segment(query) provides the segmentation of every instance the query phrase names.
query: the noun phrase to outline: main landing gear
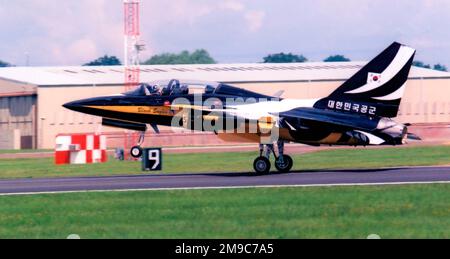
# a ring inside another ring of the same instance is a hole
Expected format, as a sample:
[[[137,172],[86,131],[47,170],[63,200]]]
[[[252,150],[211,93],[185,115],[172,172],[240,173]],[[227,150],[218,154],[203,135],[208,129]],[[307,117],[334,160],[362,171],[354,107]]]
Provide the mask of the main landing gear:
[[[145,132],[141,132],[140,135],[139,140],[137,146],[132,147],[130,151],[130,154],[133,158],[138,159],[142,157],[143,153],[143,148],[140,146],[144,143],[145,139]]]
[[[278,153],[278,157],[274,149],[274,145],[272,144],[265,145],[261,144],[260,147],[260,155],[254,162],[254,169],[256,173],[261,175],[264,174],[269,174],[271,169],[271,165],[270,158],[271,154],[273,154],[275,158],[275,166],[277,170],[281,173],[285,173],[290,172],[293,166],[293,159],[289,156],[284,154],[284,147],[285,141],[277,141]]]

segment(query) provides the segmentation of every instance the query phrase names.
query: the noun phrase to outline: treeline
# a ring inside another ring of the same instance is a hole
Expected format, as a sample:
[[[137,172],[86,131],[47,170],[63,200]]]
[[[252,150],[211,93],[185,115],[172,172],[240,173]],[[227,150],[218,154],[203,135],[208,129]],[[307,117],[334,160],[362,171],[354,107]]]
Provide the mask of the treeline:
[[[153,56],[141,64],[148,65],[166,65],[189,64],[217,64],[216,60],[209,54],[209,52],[203,49],[200,49],[193,52],[185,51],[178,53],[165,53]],[[263,58],[262,63],[300,63],[309,62],[308,58],[303,55],[299,55],[291,53],[283,53],[270,54]],[[84,65],[89,66],[102,66],[121,65],[120,61],[117,57],[111,56],[105,56]],[[432,66],[421,61],[414,61],[413,66],[443,71],[448,71],[447,67],[441,64],[437,64]],[[324,59],[323,62],[349,62],[352,60],[343,55],[338,54],[336,55],[332,55]]]
[[[8,63],[1,60],[0,61],[0,67],[8,67],[12,66],[12,65]]]
[[[215,64],[218,62],[209,54],[208,50],[200,49],[193,52],[185,51],[178,53],[165,53],[153,56],[141,64],[145,65],[166,65],[189,64]],[[303,55],[299,55],[291,53],[283,53],[283,52],[268,55],[262,59],[262,63],[298,63],[309,62],[308,58]],[[85,64],[82,66],[119,66],[122,65],[119,57],[105,55],[101,57]],[[440,64],[430,65],[420,61],[414,61],[413,66],[442,71],[448,71],[447,66]],[[351,60],[343,55],[332,55],[323,60],[325,62],[350,62]],[[0,67],[5,67],[14,66],[9,63],[0,60]]]
[[[145,65],[164,65],[187,64],[213,64],[217,63],[210,55],[205,49],[200,49],[193,52],[185,51],[178,53],[165,53],[153,56],[141,64]],[[88,63],[84,64],[84,66],[109,66],[122,65],[121,61],[117,57],[106,55]]]
[[[424,62],[420,61],[414,61],[413,64],[414,66],[423,68],[432,69],[440,71],[444,71],[446,72],[448,71],[447,67],[439,63],[433,66],[429,64],[425,64]]]
[[[145,65],[164,65],[197,64],[216,64],[217,62],[209,53],[209,52],[203,49],[200,49],[193,52],[185,51],[178,53],[165,53],[153,56],[141,64]],[[271,54],[264,57],[262,63],[299,63],[308,62],[308,59],[304,56],[291,53],[277,53],[275,54]],[[106,55],[83,65],[86,66],[106,66],[123,65],[117,57]],[[323,62],[348,62],[352,60],[342,55],[333,55],[326,58]]]

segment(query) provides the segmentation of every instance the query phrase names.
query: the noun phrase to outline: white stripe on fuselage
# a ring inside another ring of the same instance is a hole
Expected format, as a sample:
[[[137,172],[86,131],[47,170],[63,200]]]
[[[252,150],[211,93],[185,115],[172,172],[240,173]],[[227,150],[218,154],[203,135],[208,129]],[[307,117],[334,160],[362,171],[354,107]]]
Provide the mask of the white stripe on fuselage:
[[[274,114],[285,112],[299,108],[312,108],[319,99],[286,99],[279,101],[274,101],[262,102],[250,104],[246,104],[230,106],[231,109],[227,109],[227,112],[233,115],[251,120],[258,120],[264,117],[270,117]]]

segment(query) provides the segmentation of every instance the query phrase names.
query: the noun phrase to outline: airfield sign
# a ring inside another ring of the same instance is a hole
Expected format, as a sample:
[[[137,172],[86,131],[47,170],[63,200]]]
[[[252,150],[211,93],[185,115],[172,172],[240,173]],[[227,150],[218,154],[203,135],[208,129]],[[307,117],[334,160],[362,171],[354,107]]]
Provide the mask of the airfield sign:
[[[162,169],[162,149],[160,148],[147,148],[149,149],[144,149],[144,154],[142,163],[143,167],[143,171],[161,171]]]

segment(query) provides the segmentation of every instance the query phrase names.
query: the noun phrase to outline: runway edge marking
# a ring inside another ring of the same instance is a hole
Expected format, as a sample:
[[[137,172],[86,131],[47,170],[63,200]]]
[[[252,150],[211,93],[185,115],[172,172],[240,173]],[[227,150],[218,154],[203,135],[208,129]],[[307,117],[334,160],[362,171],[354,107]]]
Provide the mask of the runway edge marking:
[[[101,190],[91,190],[69,191],[38,192],[10,193],[4,193],[0,194],[0,197],[15,196],[23,196],[46,195],[66,194],[89,193],[106,193],[111,192],[115,193],[126,192],[152,192],[193,190],[217,190],[250,189],[262,189],[267,188],[271,189],[282,188],[307,188],[330,187],[347,187],[370,186],[389,186],[412,185],[446,184],[450,184],[450,181],[429,181],[427,182],[405,182],[371,183],[357,183],[353,184],[349,183],[345,184],[322,184],[300,185],[279,185],[243,186],[209,187],[198,187],[166,188],[131,189]]]

